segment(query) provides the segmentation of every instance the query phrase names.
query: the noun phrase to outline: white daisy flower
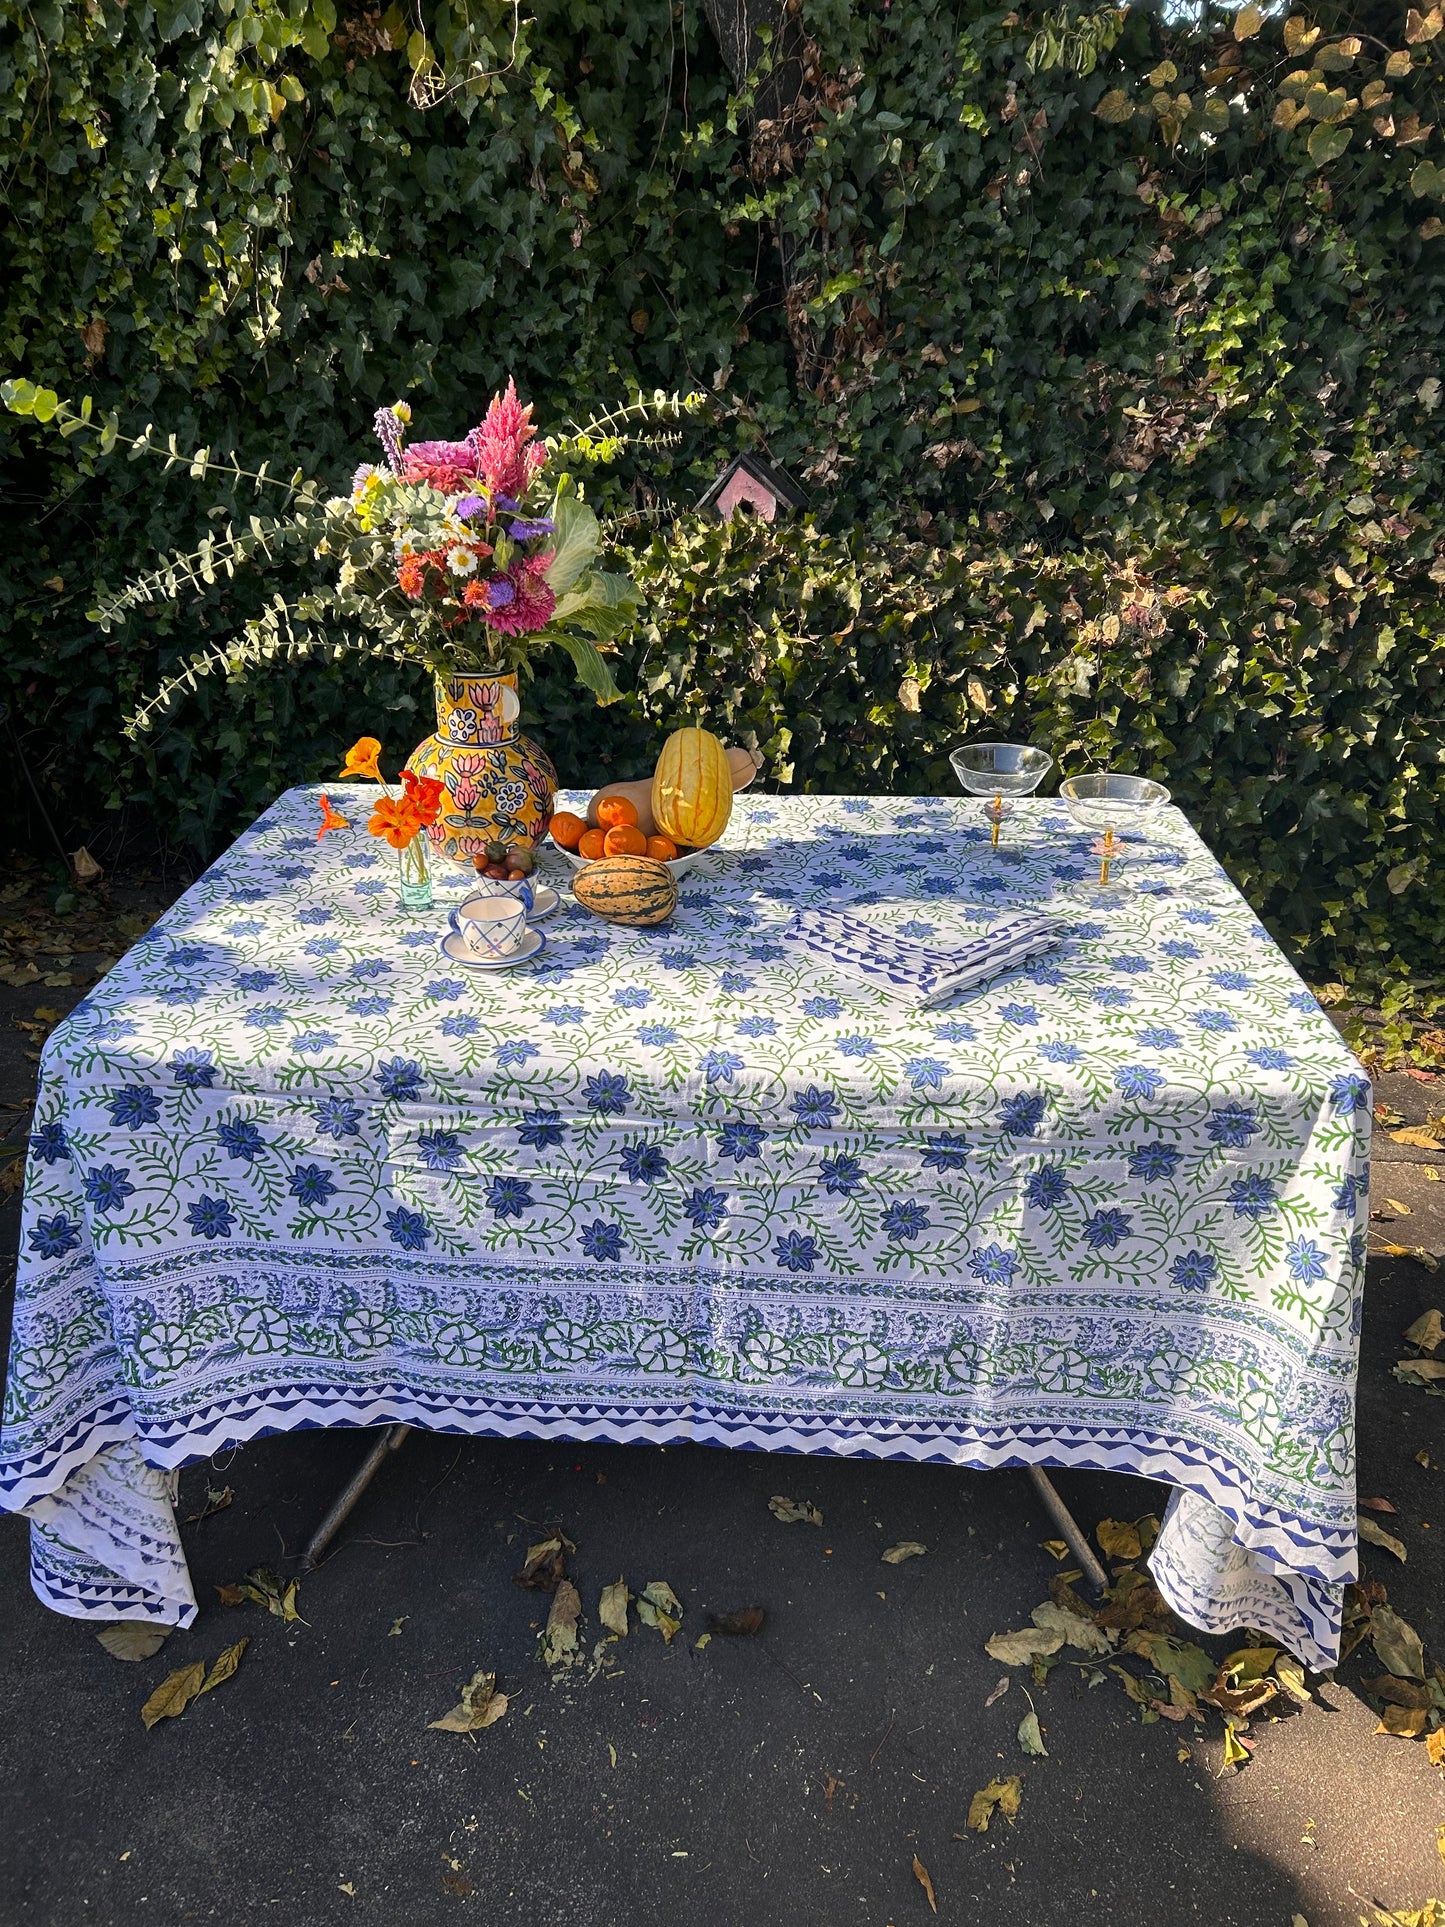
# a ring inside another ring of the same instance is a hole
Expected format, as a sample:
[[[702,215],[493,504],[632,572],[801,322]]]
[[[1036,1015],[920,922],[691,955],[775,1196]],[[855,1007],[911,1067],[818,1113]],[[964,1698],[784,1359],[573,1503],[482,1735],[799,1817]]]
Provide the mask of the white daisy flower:
[[[472,550],[457,546],[450,551],[447,558],[448,568],[453,575],[464,577],[472,575],[477,568],[477,559]]]

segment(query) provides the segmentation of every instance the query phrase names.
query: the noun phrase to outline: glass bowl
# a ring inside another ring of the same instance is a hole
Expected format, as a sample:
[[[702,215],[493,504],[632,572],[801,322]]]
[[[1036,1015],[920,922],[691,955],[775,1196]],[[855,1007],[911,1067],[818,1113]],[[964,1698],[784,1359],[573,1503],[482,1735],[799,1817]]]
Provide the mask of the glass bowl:
[[[1141,831],[1148,818],[1170,800],[1170,791],[1164,786],[1149,779],[1116,772],[1104,772],[1067,778],[1060,785],[1059,798],[1074,821],[1087,830],[1126,836]]]
[[[1053,766],[1053,758],[1041,749],[1027,745],[988,742],[962,745],[951,753],[950,762],[963,788],[971,794],[998,797],[1028,796],[1034,792]]]

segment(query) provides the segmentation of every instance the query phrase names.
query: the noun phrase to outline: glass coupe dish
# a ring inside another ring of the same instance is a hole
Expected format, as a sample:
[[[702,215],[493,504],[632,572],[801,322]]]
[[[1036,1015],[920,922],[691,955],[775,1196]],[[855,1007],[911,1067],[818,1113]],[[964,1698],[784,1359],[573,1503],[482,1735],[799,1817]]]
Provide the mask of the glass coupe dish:
[[[1054,765],[1050,754],[1034,746],[990,742],[962,745],[951,753],[950,762],[963,788],[971,794],[991,797],[983,811],[992,824],[992,847],[998,848],[1001,821],[1011,810],[1005,798],[1032,795]]]
[[[1150,818],[1170,799],[1170,790],[1153,780],[1117,772],[1103,772],[1067,778],[1060,785],[1059,796],[1070,816],[1083,828],[1103,833],[1093,849],[1101,857],[1100,885],[1108,885],[1110,866],[1127,835],[1140,834]]]

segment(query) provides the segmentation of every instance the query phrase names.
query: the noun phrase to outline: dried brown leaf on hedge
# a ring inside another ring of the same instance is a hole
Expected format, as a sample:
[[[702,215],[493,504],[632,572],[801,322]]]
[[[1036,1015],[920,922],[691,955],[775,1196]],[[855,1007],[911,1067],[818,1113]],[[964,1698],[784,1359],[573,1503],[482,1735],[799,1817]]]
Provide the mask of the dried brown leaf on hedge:
[[[141,1709],[142,1720],[148,1731],[161,1720],[176,1717],[183,1713],[201,1690],[206,1672],[204,1662],[197,1661],[173,1671],[154,1690]]]
[[[576,1551],[575,1545],[563,1534],[557,1533],[527,1548],[523,1566],[513,1577],[515,1583],[525,1588],[553,1593],[565,1577],[565,1556]]]
[[[633,1597],[623,1576],[616,1581],[603,1588],[599,1600],[598,1615],[600,1623],[608,1630],[620,1636],[628,1636],[628,1607]]]
[[[232,1678],[239,1667],[245,1651],[250,1642],[247,1635],[225,1649],[212,1664],[199,1690],[199,1694],[208,1693]]]
[[[802,1522],[821,1527],[824,1520],[820,1510],[809,1501],[796,1501],[784,1495],[774,1495],[768,1502],[770,1511],[782,1523]]]
[[[1011,1775],[1001,1778],[995,1778],[973,1795],[970,1804],[966,1823],[969,1829],[980,1833],[987,1832],[995,1810],[1012,1824],[1020,1808],[1022,1788],[1021,1776]]]
[[[922,1887],[932,1912],[936,1915],[938,1911],[933,1885],[928,1871],[915,1853],[912,1862],[912,1870],[915,1878]]]
[[[499,1721],[508,1712],[509,1696],[496,1692],[496,1673],[478,1670],[461,1690],[459,1703],[440,1718],[428,1724],[428,1730],[467,1733],[483,1730]]]

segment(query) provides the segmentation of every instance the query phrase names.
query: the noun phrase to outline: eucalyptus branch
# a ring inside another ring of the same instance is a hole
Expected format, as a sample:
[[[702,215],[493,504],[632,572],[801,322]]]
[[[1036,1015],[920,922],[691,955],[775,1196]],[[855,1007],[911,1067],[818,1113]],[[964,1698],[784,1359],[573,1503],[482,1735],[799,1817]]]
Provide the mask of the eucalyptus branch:
[[[684,395],[658,389],[649,397],[639,395],[632,401],[593,417],[584,424],[570,423],[566,435],[551,438],[549,445],[556,455],[590,459],[614,459],[624,446],[649,445],[650,440],[633,431],[630,425],[681,419],[699,412],[706,406],[707,396],[697,391]]]
[[[302,514],[287,520],[251,516],[248,527],[238,532],[229,522],[223,537],[208,535],[194,552],[173,552],[155,568],[101,601],[86,616],[106,633],[131,611],[161,601],[178,601],[184,592],[215,584],[219,573],[233,580],[239,567],[258,554],[271,562],[291,544],[314,540],[316,530],[324,524],[324,518]]]

